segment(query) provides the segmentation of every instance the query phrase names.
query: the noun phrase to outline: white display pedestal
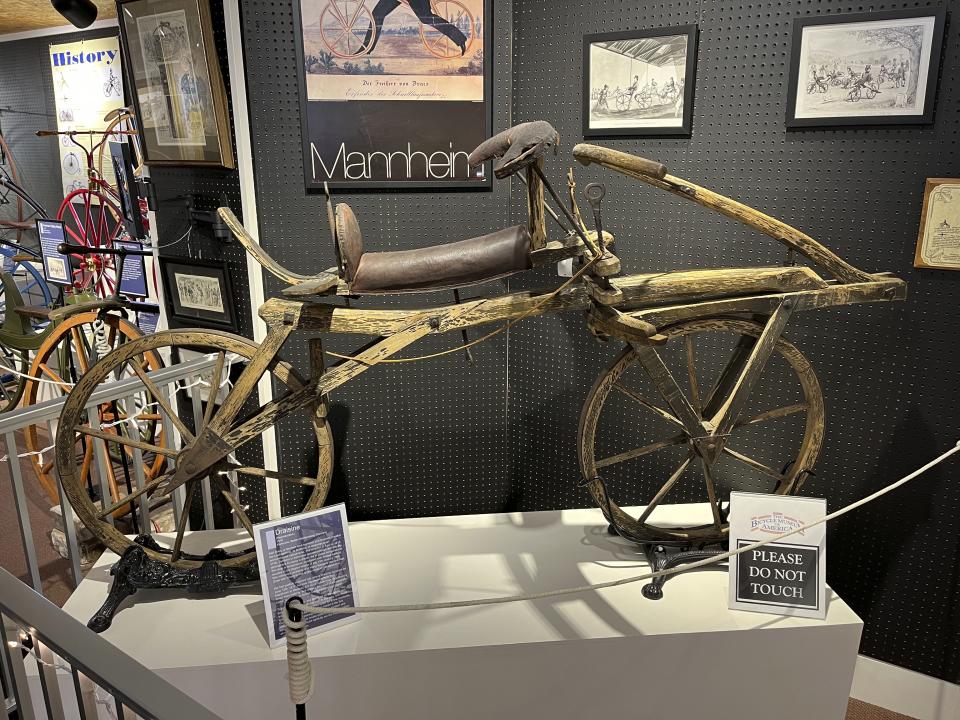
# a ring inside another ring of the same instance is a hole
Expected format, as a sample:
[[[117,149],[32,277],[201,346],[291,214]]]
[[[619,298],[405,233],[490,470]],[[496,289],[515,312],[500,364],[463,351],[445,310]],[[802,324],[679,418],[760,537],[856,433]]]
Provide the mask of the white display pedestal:
[[[463,609],[376,614],[309,639],[316,689],[307,711],[311,720],[574,718],[620,717],[686,720],[699,717],[840,720],[844,717],[863,622],[829,589],[826,622],[727,610],[727,568],[722,570],[694,571],[668,580],[662,601],[643,598],[640,583],[554,599]],[[637,548],[609,535],[599,510],[574,510],[361,522],[349,526],[362,604],[416,603],[525,593],[592,583],[646,572],[647,566]],[[124,603],[104,637],[226,719],[279,720],[295,717],[288,695],[284,649],[269,649],[258,587],[209,599],[176,591],[140,591]],[[114,555],[107,552],[63,608],[85,623],[106,597]],[[661,512],[689,516],[691,506],[674,506]],[[244,537],[243,531],[215,531],[225,537]]]

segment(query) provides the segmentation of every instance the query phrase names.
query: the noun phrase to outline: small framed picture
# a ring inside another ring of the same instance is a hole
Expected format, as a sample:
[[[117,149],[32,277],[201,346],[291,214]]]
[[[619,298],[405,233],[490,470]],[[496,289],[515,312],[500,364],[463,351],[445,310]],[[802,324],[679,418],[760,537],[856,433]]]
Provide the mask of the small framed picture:
[[[126,64],[131,80],[145,160],[148,164],[234,167],[226,93],[215,46],[209,0],[119,0],[118,13]]]
[[[584,61],[582,111],[584,137],[650,136],[680,135],[691,135],[697,49],[697,25],[638,30],[583,36]]]
[[[211,261],[192,258],[161,258],[160,264],[170,324],[173,327],[201,326],[236,331],[237,326],[232,287],[226,263],[222,261]]]
[[[960,270],[960,178],[927,178],[925,188],[918,239],[914,261],[914,267],[955,270]]]
[[[786,121],[788,128],[823,126],[894,124],[932,124],[945,19],[945,8],[932,8],[796,18],[794,22]]]

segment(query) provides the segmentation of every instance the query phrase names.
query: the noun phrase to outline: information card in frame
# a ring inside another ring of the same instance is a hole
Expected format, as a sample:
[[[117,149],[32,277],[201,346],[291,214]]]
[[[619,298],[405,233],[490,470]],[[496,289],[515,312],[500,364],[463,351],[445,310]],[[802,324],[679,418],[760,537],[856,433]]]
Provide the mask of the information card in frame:
[[[328,607],[352,607],[357,605],[356,586],[345,506],[340,504],[255,525],[254,532],[270,647],[279,645],[285,636],[283,616],[285,604],[290,597],[298,596],[308,605]],[[304,615],[307,624],[307,633],[311,634],[359,620],[358,615],[338,614],[323,615],[308,613]]]
[[[928,178],[926,182],[919,234],[914,262],[914,267],[960,270],[960,178]]]
[[[731,609],[819,619],[826,617],[825,581],[826,577],[825,525],[820,525],[784,539],[732,557],[729,566],[729,605]],[[740,548],[785,533],[823,518],[826,512],[826,503],[824,499],[741,492],[731,492],[730,497],[730,549]]]

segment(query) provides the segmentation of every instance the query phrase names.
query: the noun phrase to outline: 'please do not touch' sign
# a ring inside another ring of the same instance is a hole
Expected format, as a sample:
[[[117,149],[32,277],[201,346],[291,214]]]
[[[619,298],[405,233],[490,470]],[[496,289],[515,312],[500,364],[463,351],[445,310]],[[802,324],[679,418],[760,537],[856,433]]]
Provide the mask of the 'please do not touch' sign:
[[[825,589],[826,566],[825,525],[820,525],[803,532],[732,557],[729,566],[729,605],[731,609],[822,619],[826,616]],[[826,501],[822,499],[739,492],[731,492],[730,549],[737,549],[785,533],[823,518],[826,512]]]

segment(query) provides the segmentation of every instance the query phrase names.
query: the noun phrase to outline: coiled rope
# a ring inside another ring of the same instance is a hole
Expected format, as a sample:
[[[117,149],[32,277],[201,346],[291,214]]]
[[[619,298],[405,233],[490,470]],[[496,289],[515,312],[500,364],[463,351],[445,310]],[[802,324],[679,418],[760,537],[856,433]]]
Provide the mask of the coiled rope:
[[[911,473],[865,497],[819,519],[778,535],[708,558],[690,563],[680,567],[591,584],[524,594],[443,602],[351,607],[318,607],[295,601],[289,602],[289,607],[304,613],[329,614],[357,614],[449,609],[537,600],[594,591],[672,575],[721,562],[735,556],[757,549],[836,519],[877,499],[901,487],[960,451],[960,440],[953,447]],[[290,692],[292,701],[298,705],[306,702],[312,692],[312,671],[306,648],[306,622],[292,623],[285,607],[284,616],[286,632]]]

